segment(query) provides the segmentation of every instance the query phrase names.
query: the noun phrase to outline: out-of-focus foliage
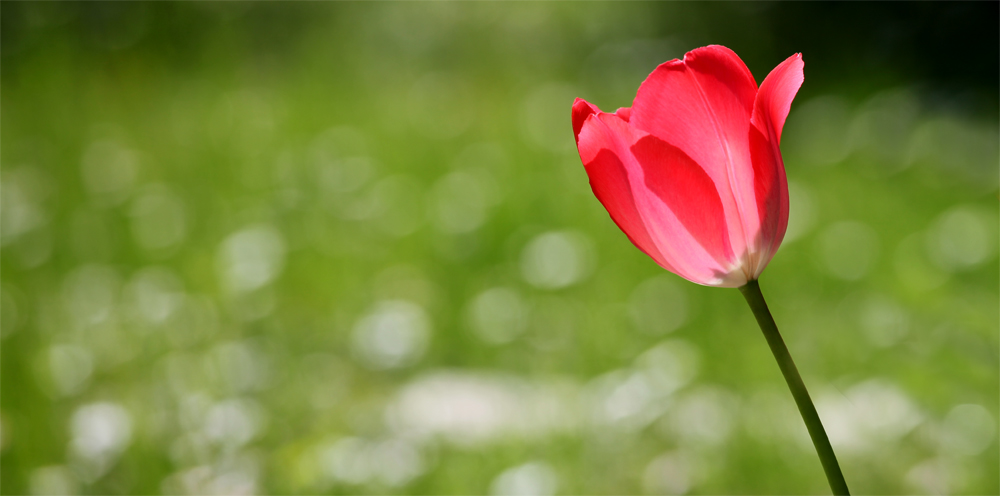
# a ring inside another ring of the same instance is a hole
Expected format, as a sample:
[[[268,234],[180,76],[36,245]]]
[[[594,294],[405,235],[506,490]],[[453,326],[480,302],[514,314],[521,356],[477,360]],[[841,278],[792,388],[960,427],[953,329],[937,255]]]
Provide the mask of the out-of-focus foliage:
[[[778,370],[738,291],[697,287],[663,271],[626,241],[591,193],[573,143],[568,111],[578,95],[609,109],[628,105],[640,81],[659,63],[707,43],[725,43],[746,59],[757,80],[788,55],[803,50],[807,79],[785,127],[783,147],[791,191],[791,221],[786,241],[761,280],[764,292],[814,397],[853,490],[859,493],[998,493],[998,131],[996,105],[996,4],[882,6],[643,3],[333,3],[3,3],[0,210],[2,350],[0,474],[3,494],[389,493],[454,494],[825,493],[826,480]],[[960,21],[993,31],[953,28],[944,34],[979,36],[986,50],[930,43],[943,25]],[[837,18],[859,19],[871,36],[826,36]]]

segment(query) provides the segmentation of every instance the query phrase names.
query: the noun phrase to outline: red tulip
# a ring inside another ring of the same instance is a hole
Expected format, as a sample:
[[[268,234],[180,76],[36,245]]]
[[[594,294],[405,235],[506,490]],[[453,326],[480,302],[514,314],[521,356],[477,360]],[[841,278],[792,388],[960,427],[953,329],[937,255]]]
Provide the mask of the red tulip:
[[[812,440],[834,495],[851,494],[822,423],[763,297],[757,279],[778,248],[786,230],[789,204],[786,179],[779,147],[781,131],[793,99],[803,81],[801,53],[792,56],[773,69],[759,88],[742,60],[728,48],[714,45],[692,50],[682,59],[662,63],[641,85],[631,108],[621,108],[612,115],[581,99],[574,101],[572,117],[579,152],[594,192],[619,227],[637,247],[663,267],[693,282],[711,286],[738,287],[750,306],[787,383]]]
[[[608,114],[582,99],[574,101],[572,116],[578,149],[594,193],[618,226],[636,246],[664,268],[694,282],[708,286],[739,287],[757,279],[779,247],[787,227],[788,197],[786,178],[779,147],[781,131],[793,99],[804,78],[801,54],[795,54],[772,70],[759,88],[747,67],[735,53],[724,46],[711,45],[688,52],[682,60],[672,60],[658,66],[640,86],[632,106]]]

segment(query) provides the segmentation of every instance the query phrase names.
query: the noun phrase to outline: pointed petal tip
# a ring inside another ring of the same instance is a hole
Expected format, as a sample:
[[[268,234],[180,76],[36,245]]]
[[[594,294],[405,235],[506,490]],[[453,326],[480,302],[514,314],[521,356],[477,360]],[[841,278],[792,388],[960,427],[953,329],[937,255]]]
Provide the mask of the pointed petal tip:
[[[776,138],[780,141],[783,126],[793,100],[804,81],[804,63],[801,53],[796,53],[786,59],[773,69],[761,84],[755,103],[754,114],[752,121],[763,133],[767,134],[767,125],[772,127]]]
[[[594,105],[581,98],[576,98],[572,107],[572,121],[574,136],[577,141],[579,140],[579,135],[584,123],[589,116],[600,112],[600,109]]]
[[[804,65],[804,61],[803,56],[801,52],[797,52],[789,57],[779,65],[779,67],[785,64],[794,64],[799,67],[800,71]]]

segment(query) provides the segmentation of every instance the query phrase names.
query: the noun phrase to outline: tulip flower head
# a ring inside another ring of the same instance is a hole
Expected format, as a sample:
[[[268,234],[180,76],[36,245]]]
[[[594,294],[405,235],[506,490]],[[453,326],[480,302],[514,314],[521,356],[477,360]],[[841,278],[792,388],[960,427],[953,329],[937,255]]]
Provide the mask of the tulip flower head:
[[[609,114],[584,100],[576,99],[571,113],[579,153],[594,193],[629,240],[662,267],[692,282],[708,286],[739,287],[757,279],[778,249],[787,227],[789,203],[786,178],[779,147],[781,131],[792,101],[804,79],[802,54],[795,54],[774,68],[759,87],[747,67],[731,49],[713,44],[687,53],[682,60],[672,60],[659,65],[640,86],[632,106]]]

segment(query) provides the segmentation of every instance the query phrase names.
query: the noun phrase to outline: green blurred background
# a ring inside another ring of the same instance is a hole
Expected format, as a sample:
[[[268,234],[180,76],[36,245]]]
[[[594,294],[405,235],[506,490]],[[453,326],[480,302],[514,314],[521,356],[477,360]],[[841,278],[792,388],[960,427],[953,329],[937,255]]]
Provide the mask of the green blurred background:
[[[328,494],[615,494],[826,493],[828,486],[787,389],[751,314],[737,291],[700,287],[665,272],[632,246],[593,196],[575,150],[569,119],[572,98],[583,97],[607,110],[629,105],[638,85],[656,65],[706,43],[724,43],[742,56],[758,80],[795,51],[804,53],[806,79],[786,125],[783,146],[791,194],[791,223],[784,244],[762,278],[762,287],[830,434],[855,493],[995,494],[999,492],[997,426],[1000,383],[998,255],[998,3],[28,3],[2,2],[1,83],[2,396],[0,400],[0,478],[3,494]]]

